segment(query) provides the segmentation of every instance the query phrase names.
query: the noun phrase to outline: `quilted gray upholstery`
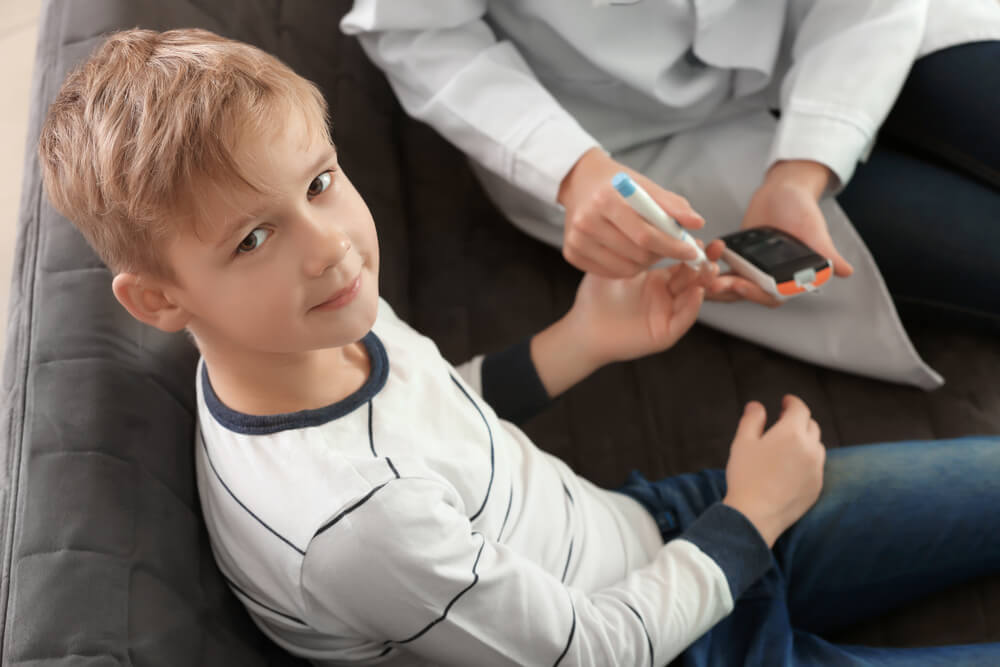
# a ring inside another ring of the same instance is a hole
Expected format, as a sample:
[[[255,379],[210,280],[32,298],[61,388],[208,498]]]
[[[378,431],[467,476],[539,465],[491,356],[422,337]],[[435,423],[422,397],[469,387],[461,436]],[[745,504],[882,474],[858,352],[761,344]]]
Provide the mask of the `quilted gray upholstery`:
[[[5,465],[0,468],[2,663],[6,665],[302,665],[264,639],[226,588],[212,560],[194,489],[192,450],[195,351],[184,337],[165,335],[134,323],[112,298],[109,274],[71,226],[44,201],[34,151],[27,151],[2,385],[0,427]],[[387,86],[353,41],[340,35],[336,23],[349,4],[343,0],[173,0],[51,0],[44,9],[35,72],[30,139],[36,139],[41,118],[67,70],[93,48],[102,33],[119,28],[200,26],[256,44],[274,53],[321,86],[330,101],[342,163],[373,210],[380,232],[383,261],[382,291],[401,315],[437,341],[452,361],[503,345],[548,323],[570,304],[578,276],[553,250],[531,241],[503,222],[476,185],[462,158],[432,131],[403,117]],[[698,326],[674,349],[649,360],[606,368],[562,398],[527,427],[534,439],[600,485],[618,485],[633,467],[652,477],[724,463],[741,405],[754,397],[774,410],[784,392],[798,393],[812,406],[830,447],[884,440],[1000,433],[1000,341],[972,332],[925,324],[912,329],[918,349],[949,381],[943,389],[930,394],[811,367]],[[1000,640],[1000,577],[954,589],[885,618],[865,621],[843,636],[852,640],[896,644]]]

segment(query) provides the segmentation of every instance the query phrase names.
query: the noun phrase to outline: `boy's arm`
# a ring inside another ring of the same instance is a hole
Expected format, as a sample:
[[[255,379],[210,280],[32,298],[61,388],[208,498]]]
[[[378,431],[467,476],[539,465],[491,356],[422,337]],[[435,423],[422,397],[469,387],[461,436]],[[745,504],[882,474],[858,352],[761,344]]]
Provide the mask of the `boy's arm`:
[[[459,368],[465,379],[470,382],[502,417],[517,422],[532,416],[554,398],[607,363],[633,359],[670,348],[695,322],[704,294],[704,286],[717,276],[718,267],[707,262],[698,272],[682,264],[650,270],[629,279],[609,279],[587,273],[581,282],[573,306],[565,316],[531,338],[497,354],[475,359]],[[481,363],[481,373],[475,373]]]
[[[541,383],[550,397],[556,397],[604,365],[608,361],[596,358],[593,352],[585,342],[587,337],[585,332],[574,332],[572,319],[568,316],[562,318],[534,336],[530,343],[531,357]]]
[[[475,665],[664,665],[732,610],[734,602],[770,565],[770,550],[750,523],[737,511],[719,503],[708,510],[682,536],[663,546],[650,563],[612,585],[592,592],[573,588],[491,536],[480,533],[464,514],[461,500],[450,487],[427,479],[403,477],[378,488],[344,518],[317,534],[306,550],[301,575],[304,620],[313,628],[343,637],[346,630],[366,644],[357,648],[359,659],[406,651],[436,664]]]

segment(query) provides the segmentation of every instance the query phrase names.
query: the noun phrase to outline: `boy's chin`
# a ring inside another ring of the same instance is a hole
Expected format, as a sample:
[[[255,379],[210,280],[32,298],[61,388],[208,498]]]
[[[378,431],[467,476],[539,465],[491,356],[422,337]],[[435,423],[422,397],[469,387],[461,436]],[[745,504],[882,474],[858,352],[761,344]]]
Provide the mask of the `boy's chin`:
[[[341,340],[345,341],[340,345],[345,345],[357,342],[364,338],[372,329],[378,316],[378,301],[376,299],[371,303],[365,303],[363,308],[355,311],[343,330]]]

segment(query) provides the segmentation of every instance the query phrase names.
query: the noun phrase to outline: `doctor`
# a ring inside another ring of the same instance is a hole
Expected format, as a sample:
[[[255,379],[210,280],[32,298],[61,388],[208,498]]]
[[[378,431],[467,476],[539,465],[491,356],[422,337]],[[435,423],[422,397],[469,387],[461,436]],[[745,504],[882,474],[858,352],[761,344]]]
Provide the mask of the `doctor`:
[[[944,380],[919,358],[901,324],[893,303],[951,313],[1000,327],[1000,76],[1000,2],[993,0],[472,0],[356,0],[340,27],[358,36],[369,57],[384,70],[403,107],[464,151],[491,198],[516,226],[562,250],[566,259],[582,270],[618,277],[632,276],[662,257],[682,258],[683,245],[648,226],[616,197],[609,183],[614,173],[626,169],[680,222],[706,239],[764,224],[781,227],[833,260],[837,280],[820,293],[779,305],[754,284],[734,276],[720,277],[701,314],[701,322],[814,363],[930,389]],[[718,242],[708,247],[713,259],[722,249]]]

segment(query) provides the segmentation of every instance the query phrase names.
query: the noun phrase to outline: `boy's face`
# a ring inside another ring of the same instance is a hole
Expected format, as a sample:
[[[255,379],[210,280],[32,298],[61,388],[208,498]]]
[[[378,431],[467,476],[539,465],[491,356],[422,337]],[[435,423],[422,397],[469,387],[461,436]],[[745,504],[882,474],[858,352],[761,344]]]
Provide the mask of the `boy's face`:
[[[201,343],[226,354],[292,354],[350,344],[368,333],[377,314],[379,253],[373,218],[363,200],[338,165],[335,150],[321,134],[311,133],[302,114],[292,113],[285,126],[270,136],[250,138],[237,154],[241,165],[269,190],[264,195],[250,190],[211,197],[198,203],[209,224],[200,225],[201,233],[184,232],[170,243],[166,256],[175,273],[168,295],[190,315],[188,326]]]

